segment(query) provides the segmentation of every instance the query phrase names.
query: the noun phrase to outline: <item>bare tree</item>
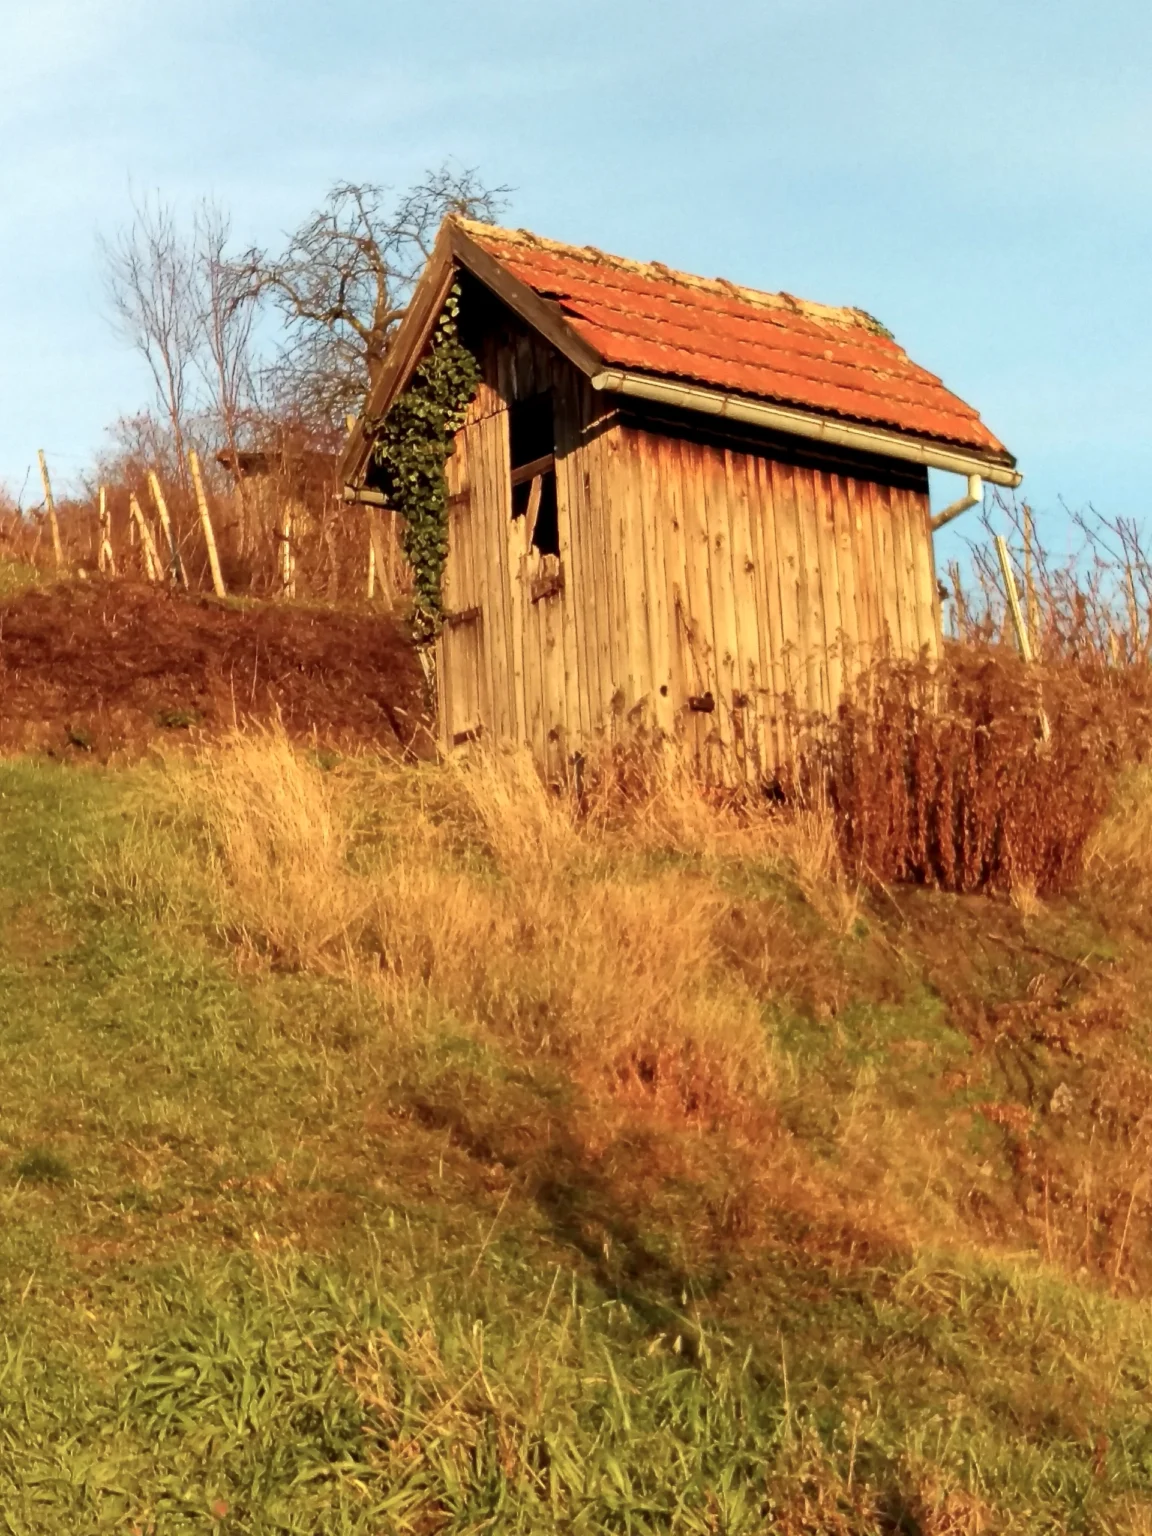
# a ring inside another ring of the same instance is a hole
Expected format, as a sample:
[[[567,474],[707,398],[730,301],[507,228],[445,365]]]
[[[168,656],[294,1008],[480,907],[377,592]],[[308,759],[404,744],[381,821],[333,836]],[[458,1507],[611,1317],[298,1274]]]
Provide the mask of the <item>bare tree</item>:
[[[443,216],[453,212],[490,221],[500,214],[508,188],[483,186],[475,170],[456,171],[445,165],[396,198],[378,184],[337,183],[320,207],[294,232],[282,256],[257,260],[251,275],[281,311],[286,333],[285,343],[270,376],[273,393],[282,405],[317,425],[340,425],[346,413],[358,410],[382,363]]]
[[[202,324],[193,247],[180,230],[171,207],[158,199],[148,199],[134,206],[132,223],[110,241],[100,240],[106,284],[113,315],[124,335],[145,359],[152,376],[158,403],[171,427],[181,483],[186,481],[186,438],[193,370],[202,344]]]
[[[234,472],[240,520],[240,546],[243,554],[248,536],[244,483],[239,460],[241,431],[253,403],[252,362],[252,334],[260,288],[252,280],[252,255],[234,259],[230,255],[231,217],[217,205],[205,199],[197,209],[194,220],[194,272],[199,323],[204,346],[198,356],[201,375],[207,388],[218,441],[222,443]]]

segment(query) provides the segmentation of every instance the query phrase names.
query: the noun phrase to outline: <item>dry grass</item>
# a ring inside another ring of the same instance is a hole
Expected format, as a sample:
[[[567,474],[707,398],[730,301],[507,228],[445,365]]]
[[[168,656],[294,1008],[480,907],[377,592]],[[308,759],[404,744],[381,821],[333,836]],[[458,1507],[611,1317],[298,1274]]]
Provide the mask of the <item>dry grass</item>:
[[[556,1060],[595,1096],[630,1102],[702,1126],[755,1120],[769,1100],[774,1067],[760,999],[747,976],[727,963],[725,946],[732,901],[702,870],[668,865],[662,854],[684,855],[684,845],[667,841],[669,825],[693,824],[696,846],[731,850],[743,841],[756,858],[795,859],[814,894],[829,871],[828,832],[820,828],[816,854],[808,853],[803,826],[776,833],[764,817],[742,828],[733,812],[710,811],[695,789],[677,804],[666,782],[639,806],[624,837],[602,801],[596,814],[546,789],[526,757],[479,758],[425,775],[365,762],[328,772],[276,732],[239,735],[195,765],[174,765],[171,778],[185,813],[201,827],[206,878],[219,928],[251,954],[279,966],[337,971],[383,995],[399,1028],[434,1011],[476,1031],[496,1033],[525,1057]]]
[[[366,760],[326,762],[253,733],[168,774],[180,804],[168,854],[152,845],[135,856],[195,896],[189,832],[201,857],[199,900],[256,974],[241,984],[313,997],[319,1017],[290,1016],[254,1053],[272,1062],[294,1049],[324,1060],[301,1179],[341,1144],[333,1189],[364,1188],[378,1231],[381,1170],[403,1180],[393,1247],[404,1251],[425,1210],[454,1192],[476,1203],[474,1230],[446,1242],[469,1285],[544,1229],[615,1295],[681,1307],[689,1272],[703,1299],[747,1287],[746,1318],[784,1392],[778,1442],[752,1428],[759,1504],[749,1530],[956,1532],[1061,1528],[1034,1515],[1088,1497],[1111,1512],[1100,1529],[1140,1529],[1145,1441],[1130,1422],[1126,1320],[1146,1345],[1141,1298],[1152,1292],[1147,1044],[1138,1001],[1152,981],[1152,949],[1108,940],[1110,868],[1137,877],[1149,785],[1137,774],[1092,841],[1088,870],[1096,905],[1061,900],[1022,914],[1019,903],[922,891],[862,892],[853,931],[820,914],[841,881],[827,819],[781,815],[679,783],[675,763],[643,782],[630,766],[591,776],[581,799],[554,794],[516,757],[408,769]],[[516,1487],[533,1485],[546,1432],[550,1456],[586,1465],[588,1445],[557,1425],[596,1382],[621,1408],[612,1455],[636,1477],[639,1410],[672,1423],[647,1386],[620,1397],[599,1357],[569,1361],[564,1351],[578,1312],[550,1258],[532,1307],[512,1306],[506,1345],[486,1332],[482,1360],[471,1313],[454,1344],[442,1305],[404,1327],[338,1337],[342,1387],[352,1391],[384,1487],[438,1485],[454,1466],[497,1465]],[[651,1340],[613,1356],[611,1370],[667,1359],[670,1377],[694,1393],[698,1361],[681,1363],[664,1313]],[[279,1162],[268,1217],[297,1244],[315,1222]],[[707,1409],[719,1468],[734,1462],[712,1395]],[[964,1455],[939,1420],[942,1401],[964,1425]],[[964,1391],[992,1405],[975,1429]],[[325,1022],[343,997],[356,1018]],[[1006,1519],[1003,1489],[1027,1515]]]
[[[1093,888],[1106,894],[1111,901],[1128,906],[1133,912],[1152,911],[1152,770],[1143,767],[1134,770],[1118,784],[1111,813],[1094,832],[1086,850],[1086,876]]]
[[[713,1215],[721,1230],[754,1235],[772,1208],[882,1244],[1031,1244],[1044,1259],[1127,1284],[1152,1258],[1142,1233],[1149,1191],[1140,1174],[1149,1134],[1141,1109],[1147,1075],[1122,1040],[1136,981],[1072,952],[1065,971],[1028,935],[1052,920],[1026,889],[983,910],[956,907],[936,930],[932,907],[909,928],[903,895],[872,896],[845,876],[828,813],[789,813],[711,797],[672,764],[642,780],[630,769],[626,796],[607,772],[591,778],[582,800],[549,791],[524,757],[480,757],[417,770],[364,759],[327,766],[274,733],[250,732],[168,772],[182,820],[180,876],[143,835],[132,840],[111,885],[136,898],[161,869],[166,887],[200,888],[215,926],[251,965],[325,973],[367,990],[387,1024],[378,1049],[397,1061],[447,1031],[576,1099],[564,1122],[586,1159],[641,1129],[717,1137],[736,1157]],[[1152,881],[1142,830],[1152,813],[1145,776],[1136,776],[1089,846],[1091,886],[1138,907]],[[1010,1196],[989,1183],[989,1141],[1014,1170]],[[188,823],[196,828],[200,874],[187,867]],[[889,1010],[913,1038],[891,1045]],[[1084,1084],[1068,1096],[1069,1054]],[[645,1184],[638,1166],[624,1183]],[[468,1107],[445,1110],[454,1124]]]

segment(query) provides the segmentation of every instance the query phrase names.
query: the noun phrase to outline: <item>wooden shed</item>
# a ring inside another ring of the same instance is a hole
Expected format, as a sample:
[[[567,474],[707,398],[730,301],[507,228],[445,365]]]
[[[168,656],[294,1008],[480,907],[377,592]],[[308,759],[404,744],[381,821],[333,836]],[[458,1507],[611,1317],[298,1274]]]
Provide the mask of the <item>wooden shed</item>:
[[[937,654],[942,640],[928,489],[929,465],[969,477],[967,506],[983,478],[1006,487],[1020,483],[1014,460],[971,409],[907,356],[881,324],[860,310],[828,307],[459,219],[447,220],[363,416],[350,431],[340,467],[347,500],[380,500],[373,476],[373,433],[413,374],[454,283],[460,286],[460,335],[481,364],[482,380],[448,462],[449,550],[443,588],[445,617],[437,648],[439,727],[445,749],[478,738],[525,745],[553,773],[593,742],[639,729],[682,740],[710,778],[769,775],[784,749],[782,701],[790,695],[801,710],[831,711],[849,680],[882,651],[901,657]]]

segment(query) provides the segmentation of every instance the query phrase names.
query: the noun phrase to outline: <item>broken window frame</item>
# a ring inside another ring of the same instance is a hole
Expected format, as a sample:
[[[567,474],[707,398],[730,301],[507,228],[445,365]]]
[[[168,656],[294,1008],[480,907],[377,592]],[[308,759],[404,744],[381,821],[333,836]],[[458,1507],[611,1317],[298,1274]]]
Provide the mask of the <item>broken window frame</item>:
[[[525,517],[525,549],[544,559],[560,560],[556,472],[554,393],[548,389],[509,405],[509,441],[511,496],[511,512],[513,519]],[[522,450],[525,437],[529,446],[522,459],[517,463],[518,445]],[[543,402],[547,402],[547,428],[543,427]],[[535,452],[546,443],[550,444],[546,453]]]

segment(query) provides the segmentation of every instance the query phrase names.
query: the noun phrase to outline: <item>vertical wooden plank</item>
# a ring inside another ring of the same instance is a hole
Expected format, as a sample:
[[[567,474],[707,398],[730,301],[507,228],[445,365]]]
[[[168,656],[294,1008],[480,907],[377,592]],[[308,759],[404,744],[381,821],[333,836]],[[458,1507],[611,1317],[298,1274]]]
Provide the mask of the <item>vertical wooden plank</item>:
[[[498,674],[500,736],[507,741],[519,741],[516,691],[513,667],[513,637],[510,570],[508,556],[508,525],[511,521],[510,502],[506,468],[507,411],[501,410],[486,418],[479,426],[478,445],[483,467],[485,529],[488,542],[490,588],[494,597],[492,615],[494,673]]]
[[[809,709],[828,713],[831,707],[827,666],[828,635],[826,627],[821,570],[820,526],[812,471],[803,467],[794,467],[790,472],[794,488],[801,570],[801,591],[802,595],[801,628],[805,650]]]
[[[921,635],[919,607],[917,599],[915,566],[905,491],[893,487],[889,496],[893,525],[893,542],[902,614],[906,629],[906,657],[913,658],[919,655],[922,643],[928,638]]]
[[[757,628],[759,647],[759,691],[757,697],[757,710],[763,755],[762,771],[767,778],[779,763],[780,742],[778,728],[779,701],[783,691],[782,642],[779,608],[779,577],[776,546],[774,513],[771,502],[770,475],[761,455],[751,454],[746,459],[749,505],[749,527],[755,571],[753,583],[757,614]]]
[[[540,572],[541,559],[537,552],[529,551],[522,564],[522,596],[525,625],[525,678],[526,712],[530,743],[536,762],[545,769],[548,760],[547,739],[552,703],[545,650],[546,614],[542,603],[532,601],[532,580]]]
[[[636,722],[647,701],[649,686],[647,596],[644,586],[644,562],[635,472],[635,430],[615,427],[608,435],[606,459],[611,532],[618,610],[622,620],[618,635],[618,679],[623,685],[623,711]]]
[[[824,708],[833,712],[839,703],[843,685],[843,634],[839,575],[829,476],[821,471],[812,471],[810,477],[817,544],[817,568],[823,620],[823,668],[825,680]]]
[[[663,515],[668,587],[668,616],[672,678],[669,695],[673,731],[691,761],[699,761],[700,737],[699,718],[688,711],[688,698],[698,691],[692,641],[686,530],[685,488],[680,444],[672,438],[655,438],[653,444],[653,455],[656,466],[656,481],[664,511]]]
[[[761,775],[765,748],[761,717],[764,677],[768,670],[763,664],[760,630],[761,606],[756,596],[760,581],[758,555],[753,546],[749,455],[729,451],[725,456],[726,497],[730,519],[733,609],[736,623],[738,666],[737,688],[747,702],[741,706],[733,705],[737,738],[743,737],[746,775],[753,780]]]
[[[506,562],[510,620],[510,669],[515,717],[515,741],[519,746],[530,745],[530,727],[526,681],[526,631],[525,596],[522,578],[522,563],[525,550],[524,519],[510,516],[505,520],[504,557]],[[507,415],[504,420],[505,458],[507,455]]]
[[[725,784],[740,770],[736,764],[737,738],[733,713],[733,698],[740,690],[740,658],[733,578],[731,509],[729,505],[725,450],[709,447],[702,452],[705,501],[709,533],[709,578],[712,600],[716,646],[716,708],[714,719],[718,728],[721,747],[720,766]]]
[[[550,705],[545,721],[546,759],[549,774],[556,779],[563,775],[568,751],[568,743],[565,665],[563,637],[563,592],[541,599],[539,606],[545,610],[543,615],[542,658],[547,697]]]
[[[712,565],[703,448],[684,440],[680,445],[681,455],[686,539],[688,638],[690,643],[695,682],[692,692],[697,698],[711,693],[717,705],[713,713],[697,713],[695,727],[701,772],[711,781],[722,781],[722,738],[718,729],[721,684],[717,664],[717,639],[712,597]]]
[[[621,714],[629,702],[629,639],[624,564],[625,555],[620,530],[620,513],[616,487],[616,464],[619,452],[619,427],[613,427],[599,436],[593,462],[592,499],[597,510],[605,565],[608,624],[606,646],[610,692],[605,701],[606,723],[611,733],[616,734]]]
[[[458,508],[452,504],[450,490],[447,520],[448,548],[441,579],[441,597],[444,613],[451,614],[464,606],[459,589],[460,546],[461,538],[461,521]]]
[[[581,532],[572,497],[572,470],[578,445],[579,425],[577,388],[570,367],[558,365],[555,388],[556,412],[556,485],[559,551],[564,585],[558,599],[562,668],[563,720],[564,738],[562,752],[565,759],[587,737],[588,725],[582,712],[581,665],[579,627],[583,618],[578,600],[583,587],[583,565],[580,538]]]
[[[924,494],[908,489],[903,493],[913,556],[913,570],[917,598],[918,626],[921,649],[929,659],[935,659],[940,653],[941,619],[939,594],[936,576],[928,500]]]
[[[853,477],[846,479],[847,512],[850,528],[857,581],[858,643],[859,647],[858,668],[862,670],[870,666],[876,657],[882,634],[882,624],[871,522],[872,512],[865,492],[859,480]]]
[[[638,503],[643,542],[644,582],[648,598],[649,682],[651,693],[651,721],[662,736],[671,737],[674,728],[672,632],[666,546],[667,511],[660,482],[658,448],[659,438],[639,431],[635,436]]]
[[[613,627],[615,620],[615,611],[611,553],[609,546],[608,508],[604,496],[604,477],[601,464],[604,448],[603,433],[592,437],[583,450],[582,496],[591,552],[590,570],[593,588],[593,611],[595,615],[595,630],[593,650],[595,664],[590,677],[594,730],[599,735],[610,734],[612,726],[612,708],[615,691]]]
[[[467,631],[466,647],[467,653],[467,690],[466,707],[469,729],[474,730],[478,729],[482,723],[480,679],[480,645],[482,636],[480,616],[464,626]]]
[[[886,651],[893,657],[905,654],[908,643],[905,618],[902,605],[889,490],[884,486],[870,483],[868,491],[873,513],[873,525],[878,573],[878,589],[882,595]]]
[[[776,531],[782,637],[781,657],[788,692],[793,695],[800,711],[816,708],[819,700],[811,651],[808,616],[807,574],[804,547],[800,535],[801,509],[798,503],[794,470],[773,460],[769,466],[774,525]]]
[[[445,753],[450,749],[450,679],[451,666],[447,629],[442,629],[435,643],[437,734],[439,750]]]
[[[851,517],[846,477],[834,474],[827,477],[835,545],[836,567],[840,601],[840,649],[842,664],[842,687],[849,691],[858,671],[861,629],[858,585]]]
[[[474,449],[475,429],[465,429],[458,437],[458,485],[468,493],[476,601],[481,610],[481,629],[479,638],[483,691],[483,726],[487,733],[498,734],[498,672],[493,652],[493,632],[500,622],[499,594],[493,589],[486,510],[482,494],[482,478],[478,478]]]
[[[568,545],[568,562],[565,568],[566,594],[566,668],[571,666],[571,680],[569,686],[569,748],[574,749],[590,742],[595,727],[592,707],[597,661],[595,645],[596,627],[595,593],[591,567],[590,529],[583,493],[583,451],[573,422],[573,439],[567,446],[558,466],[558,494],[564,496]],[[568,656],[569,646],[572,652],[571,663]]]
[[[462,432],[465,470],[470,495],[478,577],[483,590],[484,625],[482,641],[488,693],[488,718],[484,724],[494,736],[500,736],[504,728],[503,705],[503,675],[499,646],[502,633],[502,608],[498,583],[498,568],[490,547],[489,526],[491,515],[490,496],[483,454],[482,428],[478,423],[466,427]]]
[[[749,481],[750,529],[757,570],[755,584],[759,621],[761,687],[759,712],[766,755],[764,772],[780,766],[783,743],[780,717],[783,699],[788,689],[785,671],[783,628],[780,607],[780,576],[770,463],[758,455],[749,455],[746,462]]]

